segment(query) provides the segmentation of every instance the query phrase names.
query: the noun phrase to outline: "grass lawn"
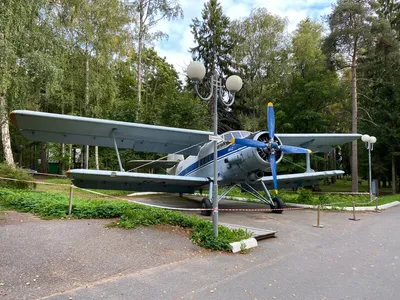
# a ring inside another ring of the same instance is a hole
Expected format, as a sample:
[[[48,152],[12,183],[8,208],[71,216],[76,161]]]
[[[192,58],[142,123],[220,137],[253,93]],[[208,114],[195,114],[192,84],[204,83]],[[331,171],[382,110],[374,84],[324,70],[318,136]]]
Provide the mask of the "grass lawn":
[[[36,189],[38,191],[51,192],[55,192],[60,193],[65,195],[69,195],[70,191],[71,180],[67,178],[54,178],[49,177],[45,178],[41,178],[37,180],[39,181],[58,185],[37,184]],[[105,197],[74,187],[74,197],[79,197],[83,199],[100,200],[105,198]],[[119,197],[128,195],[131,192],[127,191],[111,190],[106,190],[90,189],[96,192],[102,193],[110,196]]]
[[[320,186],[320,187],[323,192],[351,192],[352,186],[351,178],[349,179],[343,179],[339,180],[334,184],[328,184],[330,185],[324,184],[322,180]],[[359,183],[358,188],[359,192],[369,192],[368,184],[368,180],[361,180],[361,183]],[[390,194],[393,192],[392,191],[391,187],[385,188],[380,187],[382,188],[379,188],[379,193],[382,194]]]
[[[279,190],[279,196],[287,203],[291,203],[315,205],[321,204],[327,206],[344,207],[353,205],[353,200],[357,206],[376,206],[376,200],[370,202],[369,195],[352,195],[334,194],[340,192],[351,192],[351,181],[338,180],[336,184],[324,185],[321,182],[320,187],[323,193],[315,193],[306,189],[299,189],[298,191],[284,190]],[[396,201],[400,201],[400,195],[383,195],[378,198],[378,206]],[[228,196],[247,198],[251,201],[259,201],[247,193],[241,192],[239,188],[234,188]],[[368,192],[368,182],[363,180],[359,187],[359,192]],[[392,189],[389,188],[383,189],[389,193]],[[224,189],[220,189],[220,193],[222,193]],[[203,194],[208,194],[205,190]],[[379,192],[383,192],[381,188]]]

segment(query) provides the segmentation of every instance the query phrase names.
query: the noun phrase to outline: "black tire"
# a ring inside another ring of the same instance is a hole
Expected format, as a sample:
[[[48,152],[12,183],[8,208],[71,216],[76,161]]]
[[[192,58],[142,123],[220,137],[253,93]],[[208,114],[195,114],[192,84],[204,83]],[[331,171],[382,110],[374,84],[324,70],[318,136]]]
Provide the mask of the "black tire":
[[[275,197],[271,199],[273,200],[274,205],[270,205],[271,209],[275,209],[271,212],[278,214],[282,214],[283,210],[282,210],[285,206],[285,205],[282,199],[278,197]]]
[[[202,201],[202,208],[205,209],[210,209],[212,208],[212,204],[210,200],[207,198],[203,198]],[[212,212],[212,210],[201,210],[200,214],[204,216],[211,216]]]

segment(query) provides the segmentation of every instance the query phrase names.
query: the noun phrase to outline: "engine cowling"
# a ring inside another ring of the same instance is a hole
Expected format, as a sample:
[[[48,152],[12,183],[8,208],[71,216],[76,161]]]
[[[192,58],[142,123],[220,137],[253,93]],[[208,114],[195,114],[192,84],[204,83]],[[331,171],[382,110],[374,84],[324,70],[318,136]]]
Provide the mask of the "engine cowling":
[[[270,137],[268,131],[264,130],[263,131],[259,131],[255,133],[254,133],[247,137],[257,141],[260,141],[266,143],[270,140]],[[254,148],[254,152],[261,161],[269,163],[270,149],[266,148]],[[276,163],[278,163],[282,160],[283,156],[282,152],[278,147],[275,151]],[[275,135],[274,137],[274,141],[278,146],[282,145],[282,143],[280,139]]]

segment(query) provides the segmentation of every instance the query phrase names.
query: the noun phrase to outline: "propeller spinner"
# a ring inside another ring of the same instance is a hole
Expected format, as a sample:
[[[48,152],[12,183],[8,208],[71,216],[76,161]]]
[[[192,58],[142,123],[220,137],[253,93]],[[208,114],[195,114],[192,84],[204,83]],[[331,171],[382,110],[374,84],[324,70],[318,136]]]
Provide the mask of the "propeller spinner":
[[[267,112],[267,126],[269,136],[269,140],[265,141],[261,141],[250,139],[237,139],[233,138],[231,141],[232,144],[238,144],[249,147],[259,148],[269,153],[269,161],[273,178],[273,182],[275,194],[278,194],[277,169],[276,156],[276,152],[280,150],[281,152],[285,153],[300,154],[304,154],[311,153],[311,150],[304,148],[286,145],[278,145],[275,140],[275,117],[274,110],[272,102],[269,102]]]

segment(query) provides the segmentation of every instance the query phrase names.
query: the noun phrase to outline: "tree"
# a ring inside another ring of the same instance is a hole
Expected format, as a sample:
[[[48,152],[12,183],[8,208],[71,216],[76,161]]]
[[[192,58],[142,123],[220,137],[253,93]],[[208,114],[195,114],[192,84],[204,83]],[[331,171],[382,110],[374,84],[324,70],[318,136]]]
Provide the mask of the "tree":
[[[292,71],[289,77],[289,84],[284,95],[280,107],[285,114],[279,120],[281,128],[287,132],[316,132],[339,131],[344,128],[338,128],[337,124],[337,120],[341,118],[339,113],[331,114],[342,107],[341,98],[341,88],[338,76],[335,72],[328,69],[326,63],[326,57],[322,50],[323,37],[322,35],[323,29],[322,24],[306,19],[299,23],[298,27],[293,36],[290,62],[293,67]]]
[[[207,111],[200,101],[190,93],[186,91],[181,91],[181,84],[177,73],[173,66],[167,63],[164,58],[159,57],[153,49],[146,49],[143,55],[143,62],[146,67],[146,71],[144,74],[144,108],[141,113],[144,123],[183,128],[196,129],[206,129],[204,120],[207,115]]]
[[[206,69],[206,74],[204,82],[199,89],[202,95],[209,94],[211,82],[210,79],[216,72],[224,81],[231,73],[231,53],[236,42],[230,33],[230,21],[228,17],[223,14],[220,4],[217,0],[209,0],[204,6],[202,12],[202,20],[196,18],[191,21],[194,22],[190,25],[192,34],[197,45],[190,49],[193,59],[202,62]],[[224,132],[239,127],[239,123],[232,114],[228,114],[221,105],[218,108],[218,132]],[[210,111],[213,111],[213,101],[210,101]],[[211,118],[209,122],[211,125]]]
[[[40,69],[49,71],[49,64],[41,53],[37,53],[36,49],[38,45],[43,45],[43,40],[48,37],[48,31],[40,32],[40,29],[44,29],[46,24],[43,25],[43,17],[38,13],[40,8],[45,8],[46,1],[42,0],[33,0],[28,2],[20,0],[5,0],[0,3],[0,42],[0,115],[2,143],[5,162],[14,167],[14,161],[11,149],[8,116],[9,111],[13,108],[15,97],[11,90],[16,88],[26,77],[26,67],[29,65],[38,67],[34,72]],[[24,100],[18,99],[20,105]],[[26,82],[19,86],[26,86]],[[25,73],[20,70],[25,68]]]
[[[124,42],[128,37],[128,33],[126,27],[130,20],[123,4],[118,0],[68,0],[63,3],[62,18],[69,34],[68,38],[72,40],[72,44],[75,49],[80,49],[84,60],[84,97],[83,114],[86,116],[103,117],[103,112],[106,112],[115,97],[116,89],[111,71],[114,56],[123,50]],[[89,168],[89,146],[85,146],[85,160],[84,167]],[[97,147],[95,148],[96,164],[96,168],[99,169],[98,160]],[[95,70],[91,72],[90,64],[95,66]],[[105,80],[104,84],[98,83]],[[95,87],[96,93],[93,92]]]
[[[357,121],[358,115],[357,75],[358,58],[362,53],[364,45],[368,44],[368,40],[370,35],[372,16],[372,9],[369,3],[364,0],[338,0],[331,13],[328,18],[331,33],[327,39],[327,44],[334,56],[339,54],[340,58],[344,60],[344,65],[337,64],[338,60],[334,61],[339,68],[351,68],[352,103],[352,132],[357,133],[358,129],[358,125]],[[357,141],[352,141],[352,192],[358,192],[358,160]]]
[[[378,142],[374,146],[374,153],[379,153],[379,155],[374,155],[374,176],[385,182],[391,177],[392,181],[392,191],[394,195],[398,188],[396,183],[397,171],[397,161],[400,154],[400,149],[398,145],[400,144],[400,90],[397,83],[400,81],[400,52],[399,31],[396,30],[396,24],[392,22],[393,20],[391,12],[387,12],[386,0],[384,4],[377,6],[377,11],[379,18],[374,22],[371,32],[374,38],[372,43],[367,49],[360,68],[362,79],[360,86],[360,106],[361,110],[360,121],[361,125],[365,132],[378,137]],[[391,175],[387,174],[390,168],[392,171]],[[365,165],[368,165],[365,160]]]
[[[285,34],[286,21],[280,17],[272,15],[264,8],[259,8],[252,11],[249,17],[232,22],[231,27],[231,34],[235,37],[238,42],[232,51],[232,59],[235,64],[233,68],[237,70],[244,82],[244,87],[238,95],[235,103],[234,110],[241,122],[241,126],[245,129],[255,131],[265,127],[266,121],[266,111],[267,103],[272,100],[276,103],[280,89],[284,80],[284,75],[287,64],[287,50],[288,46],[286,32]]]
[[[142,57],[144,46],[148,43],[166,36],[165,33],[160,31],[152,32],[152,30],[161,20],[165,19],[170,20],[183,17],[183,12],[180,6],[176,0],[136,0],[134,1],[126,1],[128,5],[133,6],[135,14],[134,18],[136,22],[135,34],[137,42],[137,106],[140,110],[142,91]],[[136,114],[136,121],[139,121],[139,109]]]

